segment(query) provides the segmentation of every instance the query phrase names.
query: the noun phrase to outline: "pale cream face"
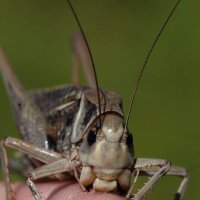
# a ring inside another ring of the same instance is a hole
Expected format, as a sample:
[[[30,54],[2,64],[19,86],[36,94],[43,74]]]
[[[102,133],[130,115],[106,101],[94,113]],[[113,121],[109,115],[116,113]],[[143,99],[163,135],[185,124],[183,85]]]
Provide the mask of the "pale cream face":
[[[128,133],[124,133],[124,119],[120,116],[116,114],[106,114],[103,121],[102,128],[98,130],[95,127],[87,133],[80,147],[79,155],[81,160],[83,164],[80,180],[84,186],[87,186],[93,184],[93,188],[100,191],[113,191],[117,189],[117,185],[118,183],[123,190],[128,190],[130,183],[130,169],[133,164],[134,160],[133,155],[133,151],[132,136]]]

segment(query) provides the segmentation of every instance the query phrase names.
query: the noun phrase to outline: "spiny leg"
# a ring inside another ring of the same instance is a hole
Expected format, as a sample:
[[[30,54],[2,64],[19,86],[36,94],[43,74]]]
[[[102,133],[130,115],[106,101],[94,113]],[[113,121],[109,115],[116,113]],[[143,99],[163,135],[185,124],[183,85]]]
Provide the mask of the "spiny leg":
[[[140,172],[144,170],[142,169],[157,168],[156,173],[153,174],[153,175],[147,182],[136,194],[133,199],[136,200],[141,200],[145,195],[152,187],[158,180],[160,178],[168,172],[170,168],[170,162],[166,160],[156,159],[152,159],[140,158],[136,160],[136,165],[135,163],[134,170],[136,171],[140,170]],[[131,195],[132,191],[133,188],[131,187],[126,196],[127,199],[129,199]]]
[[[75,84],[79,84],[80,78],[80,64],[84,65],[83,66],[84,71],[89,85],[94,88],[96,84],[95,81],[92,64],[90,56],[86,45],[82,35],[81,33],[76,33],[72,39],[73,55],[72,75],[72,82]]]
[[[182,180],[177,191],[174,196],[174,200],[182,200],[184,196],[188,183],[189,178],[188,177],[187,170],[184,168],[179,166],[171,165],[169,171],[165,174],[168,175],[180,177],[182,178]],[[151,168],[146,167],[148,168],[143,168],[143,170],[141,171],[143,175],[147,175],[150,176],[155,174],[156,172],[157,174],[157,169],[154,169],[150,167]]]
[[[166,174],[167,175],[172,175],[182,177],[183,179],[181,183],[177,192],[174,197],[174,200],[182,200],[184,196],[185,191],[187,187],[188,180],[188,176],[186,171],[184,168],[176,166],[170,166],[170,164],[168,161],[159,159],[155,159],[139,158],[136,162],[135,167],[134,167],[136,171],[139,170],[140,170],[140,175],[143,175],[152,176],[149,180],[139,191],[134,197],[133,199],[135,200],[139,200],[142,199],[149,189],[156,183],[159,178]],[[131,195],[132,187],[127,195],[128,198]]]
[[[51,152],[33,145],[29,143],[19,139],[10,137],[6,137],[0,141],[0,152],[2,169],[3,173],[3,177],[6,188],[6,199],[8,200],[12,200],[12,194],[10,182],[9,172],[8,167],[9,163],[8,162],[8,158],[6,150],[7,147],[18,150],[42,162],[47,163],[53,162],[61,158],[62,156],[59,154],[55,152]]]

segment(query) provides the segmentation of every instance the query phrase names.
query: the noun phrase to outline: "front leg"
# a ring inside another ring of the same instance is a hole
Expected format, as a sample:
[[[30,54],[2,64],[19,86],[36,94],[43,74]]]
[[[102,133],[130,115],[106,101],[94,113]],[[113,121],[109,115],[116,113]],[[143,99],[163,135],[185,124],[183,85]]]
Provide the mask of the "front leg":
[[[172,165],[166,175],[176,176],[182,178],[182,180],[177,191],[174,196],[174,200],[182,200],[184,197],[185,191],[186,191],[189,179],[187,171],[185,168],[178,166]],[[156,173],[157,172],[153,169],[146,169],[142,172],[145,173],[147,175],[152,175]]]
[[[17,150],[26,154],[29,156],[34,158],[42,162],[47,163],[53,162],[61,158],[62,156],[59,154],[55,152],[45,150],[45,149],[38,147],[20,139],[15,138],[11,137],[6,137],[0,141],[0,154],[2,169],[3,175],[3,179],[5,184],[6,192],[6,199],[9,200],[13,200],[10,182],[9,172],[8,165],[8,158],[6,150],[7,147]]]
[[[54,175],[58,175],[57,177],[62,179],[60,173],[67,172],[74,172],[75,175],[74,175],[82,189],[84,190],[82,191],[86,191],[85,187],[81,184],[78,177],[75,172],[76,170],[81,164],[79,161],[75,161],[75,160],[72,161],[66,158],[62,158],[54,162],[47,164],[35,169],[28,174],[27,184],[29,187],[35,199],[36,200],[42,200],[42,198],[34,182],[33,181],[46,177],[48,177]]]
[[[174,197],[174,200],[182,200],[187,187],[188,181],[188,177],[187,172],[184,168],[176,166],[170,166],[170,162],[166,160],[159,159],[139,158],[138,158],[134,167],[134,170],[138,176],[139,175],[152,176],[147,182],[136,194],[133,198],[135,200],[141,200],[146,194],[153,186],[158,180],[160,178],[165,175],[170,175],[177,176],[183,178],[183,179],[179,187],[177,192]],[[126,196],[128,199],[131,195],[133,188],[132,186]]]
[[[141,158],[137,159],[135,164],[134,171],[140,175],[140,173],[146,169],[151,169],[149,168],[156,169],[156,171],[153,175],[136,194],[133,199],[136,200],[141,200],[146,194],[160,178],[168,172],[170,168],[170,162],[166,160],[156,159],[152,159]],[[127,199],[130,198],[133,188],[132,186],[126,196]]]

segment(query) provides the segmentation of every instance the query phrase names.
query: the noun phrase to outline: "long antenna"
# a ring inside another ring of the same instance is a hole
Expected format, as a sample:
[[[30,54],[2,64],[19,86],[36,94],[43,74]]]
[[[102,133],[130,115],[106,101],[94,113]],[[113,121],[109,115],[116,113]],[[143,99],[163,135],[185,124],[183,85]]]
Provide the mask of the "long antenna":
[[[98,82],[97,77],[97,75],[94,62],[93,57],[91,52],[90,47],[88,42],[84,31],[81,24],[79,19],[73,6],[70,0],[66,0],[74,16],[77,23],[82,34],[84,40],[86,44],[86,46],[88,50],[92,65],[94,74],[95,81],[97,94],[98,100],[99,109],[100,117],[100,127],[102,127],[101,112],[101,106],[100,95]]]
[[[139,74],[137,81],[136,86],[133,92],[133,94],[131,98],[131,101],[129,106],[127,118],[125,126],[125,131],[127,130],[128,124],[130,117],[130,116],[132,110],[133,104],[135,100],[136,94],[138,90],[140,81],[141,81],[142,76],[146,67],[153,50],[154,50],[155,47],[159,39],[165,28],[172,16],[179,4],[181,0],[178,0],[174,6],[170,13],[166,19],[163,25],[155,38],[155,39],[148,52],[145,60]]]

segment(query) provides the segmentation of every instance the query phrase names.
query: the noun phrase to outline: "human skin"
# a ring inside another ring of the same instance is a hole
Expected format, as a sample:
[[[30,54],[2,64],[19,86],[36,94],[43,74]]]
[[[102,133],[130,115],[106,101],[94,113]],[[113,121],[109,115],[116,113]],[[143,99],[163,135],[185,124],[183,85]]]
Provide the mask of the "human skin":
[[[47,182],[37,183],[37,187],[43,199],[52,200],[83,200],[81,199],[88,200],[120,200],[125,199],[116,194],[99,192],[92,190],[89,192],[83,192],[77,182],[73,181],[62,181],[64,182],[58,181],[49,181],[51,182]],[[35,200],[30,191],[30,190],[26,184],[22,183],[15,183],[13,184],[12,185],[13,195],[15,200]],[[0,184],[0,192],[1,200],[6,200],[5,192],[5,188],[3,184]]]

